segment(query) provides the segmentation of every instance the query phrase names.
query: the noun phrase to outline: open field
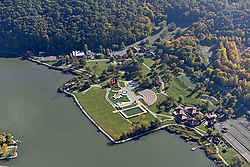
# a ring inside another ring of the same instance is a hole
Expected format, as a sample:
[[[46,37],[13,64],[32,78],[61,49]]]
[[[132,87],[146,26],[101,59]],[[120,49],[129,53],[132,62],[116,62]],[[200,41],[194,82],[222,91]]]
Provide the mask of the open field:
[[[151,67],[154,63],[155,61],[150,58],[146,58],[145,57],[144,62],[148,67]]]
[[[113,136],[115,135],[119,135],[124,131],[128,129],[131,125],[130,123],[129,123],[125,120],[117,113],[115,114],[111,112],[115,109],[106,101],[105,96],[106,91],[100,88],[94,87],[88,91],[84,94],[80,93],[75,93],[79,101],[88,114],[108,133]]]
[[[96,60],[98,61],[90,61],[86,63],[86,67],[88,67],[94,72],[95,72],[96,75],[100,76],[102,74],[103,70],[107,69],[110,64],[109,62],[108,64],[108,60],[104,61],[100,61]],[[94,70],[94,68],[92,67],[96,66],[96,70]]]
[[[160,35],[164,30],[169,32],[165,33],[167,34],[166,35],[163,39],[164,41],[169,40],[174,37],[175,34],[177,30],[173,31],[174,32],[170,32],[168,30],[168,26],[165,26],[160,32],[153,35],[150,35],[142,40],[138,41],[132,45],[128,46],[129,47],[133,46],[138,47],[141,42],[144,41],[148,40],[150,44],[153,44],[156,39],[160,37]]]
[[[187,105],[191,105],[192,106],[202,103],[200,99],[201,98],[196,98],[197,94],[198,95],[196,92],[192,94],[192,89],[188,89],[189,85],[179,77],[174,77],[173,79],[173,83],[171,87],[171,88],[168,89],[167,94],[174,97],[175,99],[179,99],[178,98],[181,94],[184,98],[182,103],[187,103]]]

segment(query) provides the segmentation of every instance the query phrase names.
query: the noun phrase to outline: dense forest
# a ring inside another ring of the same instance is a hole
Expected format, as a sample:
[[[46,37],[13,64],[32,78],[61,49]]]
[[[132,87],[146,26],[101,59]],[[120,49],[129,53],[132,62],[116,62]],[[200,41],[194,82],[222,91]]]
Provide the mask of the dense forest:
[[[77,49],[81,51],[86,43],[91,50],[97,50],[101,46],[105,48],[119,46],[123,43],[128,45],[155,32],[155,27],[164,20],[168,23],[173,22],[178,25],[183,26],[189,26],[188,33],[194,35],[202,42],[207,44],[215,42],[218,36],[236,36],[249,46],[250,42],[249,38],[250,36],[250,18],[249,14],[250,2],[245,0],[198,0],[125,0],[78,0],[68,1],[64,0],[52,1],[46,0],[42,1],[38,0],[2,0],[0,3],[0,48],[22,51],[31,50],[35,52],[42,51],[65,52]]]

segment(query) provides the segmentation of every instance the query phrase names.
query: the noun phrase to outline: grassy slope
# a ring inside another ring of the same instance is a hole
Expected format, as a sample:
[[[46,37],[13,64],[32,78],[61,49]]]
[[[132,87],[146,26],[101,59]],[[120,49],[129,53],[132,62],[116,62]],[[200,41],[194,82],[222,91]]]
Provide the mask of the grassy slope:
[[[107,69],[110,64],[109,65],[108,61],[99,61],[97,65],[96,62],[97,61],[90,61],[92,62],[87,62],[86,67],[90,67],[91,71],[96,64],[97,66],[96,71],[96,75],[100,76],[102,74],[103,70]]]
[[[117,113],[115,114],[111,112],[115,109],[106,101],[105,96],[106,91],[102,89],[94,87],[84,94],[80,93],[75,93],[81,104],[89,115],[108,133],[113,136],[113,135],[117,134],[118,135],[122,133],[124,131],[128,129],[131,125],[118,114]]]
[[[197,95],[197,93],[194,93],[192,96],[188,97],[187,97],[191,92],[191,90],[187,89],[186,89],[189,85],[185,82],[179,78],[175,77],[173,79],[173,83],[171,87],[168,91],[167,93],[171,96],[173,96],[176,100],[181,94],[184,97],[183,102],[183,103],[187,103],[187,104],[192,106],[201,103],[201,100],[199,98],[195,98]]]
[[[154,63],[155,61],[150,58],[146,58],[145,57],[144,62],[148,67],[151,67]]]

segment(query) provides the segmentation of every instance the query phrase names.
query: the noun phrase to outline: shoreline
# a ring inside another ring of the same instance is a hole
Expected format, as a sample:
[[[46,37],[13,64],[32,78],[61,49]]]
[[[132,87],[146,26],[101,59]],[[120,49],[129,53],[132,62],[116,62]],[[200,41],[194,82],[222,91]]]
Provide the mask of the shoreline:
[[[60,88],[59,87],[60,91],[61,91],[67,95],[73,98],[74,101],[82,112],[92,123],[92,124],[96,126],[98,130],[102,132],[109,140],[115,144],[120,144],[133,140],[137,139],[141,137],[155,132],[163,129],[167,127],[172,125],[176,125],[177,124],[172,124],[164,125],[154,129],[148,131],[135,136],[129,138],[124,140],[118,140],[118,141],[116,140],[112,137],[99,125],[94,120],[86,111],[82,105],[80,103],[75,95],[71,93],[67,92],[67,91]]]
[[[135,136],[129,138],[124,140],[116,140],[109,134],[99,125],[95,121],[86,111],[79,101],[75,95],[69,92],[68,92],[60,87],[57,89],[59,90],[66,95],[73,98],[74,102],[76,103],[78,107],[81,111],[99,131],[103,133],[113,144],[121,144],[134,140],[139,139],[139,138],[147,135],[158,131],[160,130],[167,129],[165,128],[173,125],[182,126],[186,127],[187,126],[175,124],[171,124],[163,125],[154,129],[147,131]],[[46,63],[35,60],[31,58],[27,58],[26,60],[48,67],[50,69],[61,71],[63,71],[63,69],[56,67],[54,67]],[[224,164],[228,166],[227,162],[224,159],[218,152],[217,154],[221,159]],[[69,72],[72,74],[77,76],[78,74],[74,72],[70,69]],[[205,154],[207,153],[204,154],[208,157],[207,158],[215,162],[216,163],[213,159],[210,158],[209,154]],[[194,129],[198,134],[200,132]]]
[[[170,124],[161,126],[155,129],[152,129],[146,132],[144,132],[140,134],[129,138],[124,140],[116,140],[109,134],[99,125],[98,125],[92,117],[88,114],[84,108],[80,103],[75,95],[69,92],[68,92],[60,87],[59,90],[65,94],[73,98],[74,102],[76,103],[78,107],[85,116],[90,120],[93,125],[97,127],[97,129],[105,135],[112,143],[116,144],[120,144],[133,140],[137,139],[141,137],[165,128],[168,126],[174,125],[176,124]],[[63,71],[63,69],[49,65],[49,64],[35,60],[31,58],[27,58],[27,60],[49,68],[50,69],[56,70]],[[74,75],[78,75],[78,74],[73,72],[73,74],[71,70],[69,71]]]

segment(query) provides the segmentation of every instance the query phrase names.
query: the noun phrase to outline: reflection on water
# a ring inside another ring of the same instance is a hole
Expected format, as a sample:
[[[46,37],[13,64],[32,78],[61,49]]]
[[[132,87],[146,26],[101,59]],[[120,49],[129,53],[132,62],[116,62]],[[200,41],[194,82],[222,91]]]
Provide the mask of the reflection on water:
[[[200,150],[193,152],[190,151],[191,146],[175,136],[164,131],[158,132],[142,138],[138,140],[119,145],[109,145],[107,138],[94,127],[79,110],[71,98],[67,97],[63,94],[58,94],[57,89],[61,84],[71,78],[71,75],[63,75],[57,71],[48,70],[47,68],[25,61],[21,61],[17,59],[0,59],[0,121],[1,130],[5,130],[15,135],[19,139],[23,141],[19,148],[19,158],[6,162],[0,162],[0,164],[9,165],[12,167],[67,167],[72,166],[101,167],[137,167],[165,166],[172,167],[209,167],[214,166],[213,162],[206,158],[205,154]]]

